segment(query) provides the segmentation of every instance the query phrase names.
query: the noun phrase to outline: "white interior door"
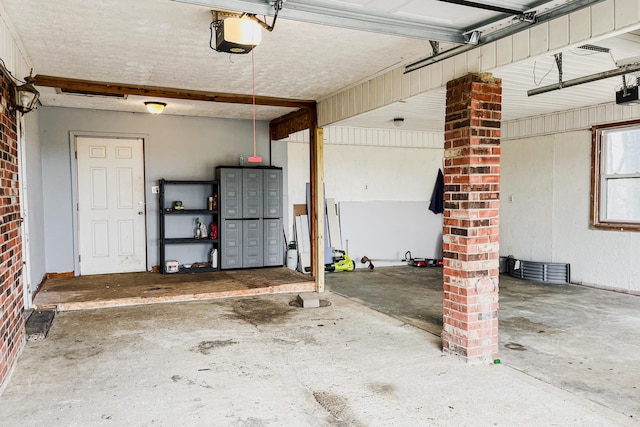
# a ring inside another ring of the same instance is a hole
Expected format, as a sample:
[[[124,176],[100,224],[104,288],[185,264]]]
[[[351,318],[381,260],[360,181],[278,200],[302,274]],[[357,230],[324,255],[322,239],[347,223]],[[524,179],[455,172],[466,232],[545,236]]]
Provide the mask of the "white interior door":
[[[78,209],[80,274],[84,275],[142,271],[146,269],[146,257],[143,139],[131,139],[76,137],[78,177]]]

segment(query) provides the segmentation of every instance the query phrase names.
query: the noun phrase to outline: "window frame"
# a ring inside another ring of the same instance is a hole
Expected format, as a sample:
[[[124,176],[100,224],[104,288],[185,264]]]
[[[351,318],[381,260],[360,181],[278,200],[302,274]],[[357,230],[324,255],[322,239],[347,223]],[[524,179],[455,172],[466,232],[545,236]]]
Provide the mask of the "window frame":
[[[606,179],[603,175],[602,170],[606,160],[604,157],[606,154],[603,150],[602,131],[606,130],[630,128],[636,128],[640,133],[640,120],[633,120],[592,126],[592,150],[591,173],[591,193],[590,200],[591,204],[590,215],[590,228],[603,230],[630,231],[640,232],[640,221],[636,222],[620,221],[609,220],[601,218],[601,212],[603,204],[603,197],[606,197],[606,193],[602,187]]]

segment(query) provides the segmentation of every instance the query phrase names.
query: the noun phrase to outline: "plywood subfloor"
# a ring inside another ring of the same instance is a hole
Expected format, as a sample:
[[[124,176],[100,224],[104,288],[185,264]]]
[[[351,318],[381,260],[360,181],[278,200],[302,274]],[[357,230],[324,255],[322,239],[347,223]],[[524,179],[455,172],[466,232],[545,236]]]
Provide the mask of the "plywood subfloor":
[[[64,311],[155,303],[185,301],[266,294],[315,291],[315,284],[312,278],[284,267],[238,270],[191,274],[170,274],[166,275],[148,272],[82,276],[70,278],[47,279],[33,301],[37,308],[55,308],[59,311]]]

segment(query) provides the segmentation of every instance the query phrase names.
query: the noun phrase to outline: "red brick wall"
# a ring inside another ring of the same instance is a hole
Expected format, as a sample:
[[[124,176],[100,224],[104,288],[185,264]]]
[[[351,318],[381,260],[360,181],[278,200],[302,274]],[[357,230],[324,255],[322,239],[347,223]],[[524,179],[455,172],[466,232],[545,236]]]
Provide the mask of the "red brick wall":
[[[20,227],[20,208],[18,174],[18,153],[16,113],[9,110],[8,99],[12,89],[10,80],[0,72],[1,84],[0,115],[0,272],[0,385],[2,385],[16,361],[23,344],[24,336],[22,265],[22,259]]]
[[[443,270],[444,292],[443,331],[443,351],[459,355],[470,362],[492,362],[498,355],[498,293],[499,271],[499,199],[501,100],[501,80],[493,78],[490,74],[471,74],[448,83],[445,131],[445,177],[443,247],[444,266]]]

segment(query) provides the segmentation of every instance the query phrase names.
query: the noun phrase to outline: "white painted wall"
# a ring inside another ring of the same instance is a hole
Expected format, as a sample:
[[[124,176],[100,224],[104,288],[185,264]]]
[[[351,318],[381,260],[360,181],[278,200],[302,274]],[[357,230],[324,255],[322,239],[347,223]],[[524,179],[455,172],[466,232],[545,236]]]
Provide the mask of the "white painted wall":
[[[144,114],[44,107],[40,110],[40,138],[42,154],[42,164],[45,222],[46,271],[50,273],[74,271],[74,251],[72,209],[72,154],[69,147],[70,132],[87,132],[112,135],[137,135],[145,138],[145,170],[147,209],[147,250],[148,268],[158,264],[158,194],[151,194],[151,185],[157,185],[159,178],[174,179],[214,179],[214,167],[222,165],[237,165],[240,153],[247,159],[253,152],[253,130],[251,121]],[[269,164],[268,140],[268,122],[258,122],[258,155],[263,158],[263,164]]]
[[[637,261],[640,247],[640,233],[589,229],[591,150],[591,133],[587,129],[526,138],[502,141],[501,184],[501,254],[534,261],[561,262],[571,263],[572,282],[604,288],[640,293],[640,265]],[[513,202],[509,202],[509,196],[513,196]]]
[[[339,203],[366,202],[357,206],[371,206],[370,215],[359,221],[353,218],[345,218],[345,224],[359,224],[361,228],[342,231],[354,241],[362,241],[362,250],[359,249],[358,256],[380,257],[400,259],[407,250],[412,250],[413,257],[439,257],[440,246],[432,242],[424,242],[424,236],[441,235],[442,227],[442,217],[427,210],[439,168],[442,168],[443,150],[443,134],[426,133],[419,137],[406,137],[416,132],[339,129],[325,129],[324,161],[325,197],[334,199]],[[306,203],[306,184],[309,180],[309,144],[301,141],[308,140],[308,135],[293,135],[288,141],[280,141],[273,143],[287,147],[287,158],[286,175],[288,175],[287,193],[288,205],[284,205],[289,217],[287,223],[287,236],[291,241],[293,228],[292,205]],[[392,210],[392,205],[404,203],[414,209],[411,213],[417,221],[404,221],[400,218],[395,222],[390,222],[387,217],[376,220],[377,212],[385,215]],[[358,145],[344,145],[354,134]],[[393,233],[380,233],[382,229],[386,230],[395,229],[397,239],[392,239]],[[427,228],[424,233],[416,233],[411,230],[421,226]],[[377,230],[384,238],[371,239]],[[400,262],[388,262],[375,265],[392,265]]]

